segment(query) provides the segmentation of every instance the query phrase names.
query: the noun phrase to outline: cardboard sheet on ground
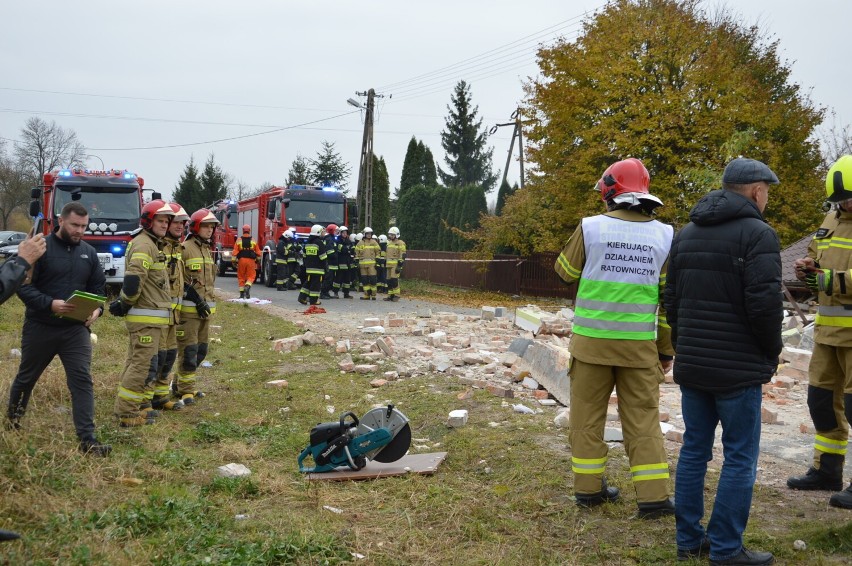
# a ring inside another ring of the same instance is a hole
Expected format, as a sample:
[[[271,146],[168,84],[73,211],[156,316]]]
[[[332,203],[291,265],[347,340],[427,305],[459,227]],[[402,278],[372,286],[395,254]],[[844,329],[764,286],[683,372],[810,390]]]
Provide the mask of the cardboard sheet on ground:
[[[332,472],[320,473],[306,473],[308,481],[319,481],[323,480],[334,481],[377,479],[385,477],[404,475],[408,473],[430,475],[434,473],[447,456],[447,452],[432,453],[407,455],[397,461],[390,463],[382,463],[370,460],[365,467],[357,471],[346,468],[340,468]],[[405,471],[406,466],[411,471]]]

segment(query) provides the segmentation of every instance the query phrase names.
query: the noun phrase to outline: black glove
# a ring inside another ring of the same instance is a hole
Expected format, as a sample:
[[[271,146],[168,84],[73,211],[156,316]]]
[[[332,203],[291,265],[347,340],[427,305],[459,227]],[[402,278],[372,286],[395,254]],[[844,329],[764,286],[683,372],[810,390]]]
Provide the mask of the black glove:
[[[196,306],[196,311],[200,318],[205,319],[209,317],[211,310],[208,303],[204,300],[193,286],[189,284],[185,284],[183,298],[193,302]]]
[[[109,308],[108,309],[111,314],[118,317],[122,317],[126,315],[128,311],[132,308],[132,305],[124,302],[118,299],[109,304]]]
[[[399,260],[397,266],[397,273],[400,277],[402,275],[402,271],[404,266],[404,260]]]

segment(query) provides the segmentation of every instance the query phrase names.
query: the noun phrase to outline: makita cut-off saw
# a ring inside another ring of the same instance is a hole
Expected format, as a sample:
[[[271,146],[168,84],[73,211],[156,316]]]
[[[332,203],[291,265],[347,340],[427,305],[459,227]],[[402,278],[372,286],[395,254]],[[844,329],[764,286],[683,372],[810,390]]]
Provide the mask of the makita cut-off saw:
[[[411,441],[411,431],[407,417],[391,405],[386,408],[375,408],[364,415],[360,420],[351,412],[342,413],[338,422],[320,423],[310,431],[310,444],[298,456],[299,471],[311,473],[332,471],[339,467],[346,466],[352,470],[361,470],[371,460],[384,463],[393,462],[403,457],[409,449]],[[314,467],[305,467],[304,460],[309,456],[313,459]]]

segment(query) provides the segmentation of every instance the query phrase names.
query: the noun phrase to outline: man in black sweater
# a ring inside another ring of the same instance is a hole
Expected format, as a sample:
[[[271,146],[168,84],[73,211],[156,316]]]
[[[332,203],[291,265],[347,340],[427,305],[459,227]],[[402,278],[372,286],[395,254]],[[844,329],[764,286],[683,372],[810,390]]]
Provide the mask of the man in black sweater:
[[[63,316],[74,312],[75,306],[65,301],[77,290],[99,295],[104,295],[105,276],[94,248],[82,240],[88,221],[88,212],[79,202],[69,202],[62,210],[57,231],[46,238],[47,251],[34,265],[31,284],[22,286],[17,293],[26,306],[25,320],[22,333],[22,356],[18,372],[11,386],[7,416],[10,429],[19,429],[32,392],[39,378],[55,356],[59,356],[65,370],[67,383],[71,394],[73,422],[80,442],[79,447],[84,453],[107,456],[112,447],[99,443],[95,436],[93,380],[90,372],[92,349],[89,327],[103,313],[103,308],[96,309],[85,322]]]

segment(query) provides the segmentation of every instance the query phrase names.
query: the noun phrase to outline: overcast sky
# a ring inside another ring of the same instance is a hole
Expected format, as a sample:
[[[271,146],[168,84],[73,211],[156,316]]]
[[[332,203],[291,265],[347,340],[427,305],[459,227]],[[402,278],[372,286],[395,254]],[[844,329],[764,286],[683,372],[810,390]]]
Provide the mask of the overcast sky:
[[[345,102],[371,87],[386,97],[377,101],[374,149],[387,161],[392,189],[398,185],[406,147],[412,135],[424,141],[441,164],[444,156],[439,140],[453,87],[460,78],[468,81],[486,127],[507,121],[521,98],[524,78],[536,74],[535,47],[560,35],[575,38],[583,15],[603,5],[601,0],[376,1],[314,0],[146,0],[142,2],[31,0],[4,3],[0,38],[0,137],[15,140],[28,117],[37,116],[75,131],[91,155],[87,167],[126,168],[145,178],[147,187],[170,195],[191,155],[202,165],[212,151],[223,170],[252,187],[267,182],[281,185],[296,154],[314,158],[324,139],[333,143],[352,169],[349,185],[354,195],[363,133],[362,113]],[[847,26],[852,19],[852,2],[845,0],[738,0],[725,5],[781,40],[781,56],[792,64],[793,78],[818,105],[836,110],[842,124],[852,122]],[[492,137],[495,170],[502,174],[512,130],[504,127]],[[513,163],[509,179],[517,180],[517,163]]]

